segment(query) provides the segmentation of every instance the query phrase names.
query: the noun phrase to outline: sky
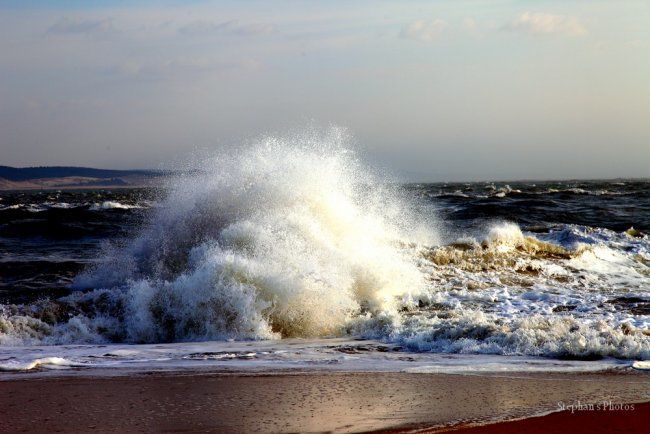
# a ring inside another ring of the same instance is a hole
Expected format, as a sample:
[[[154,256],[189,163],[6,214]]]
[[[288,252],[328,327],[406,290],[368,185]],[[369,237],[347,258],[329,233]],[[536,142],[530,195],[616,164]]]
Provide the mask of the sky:
[[[408,180],[433,181],[639,177],[650,177],[650,1],[478,1],[298,1],[186,1],[0,0],[0,166],[77,165],[105,168],[162,168],[197,150],[232,149],[256,136],[314,125],[346,127],[358,152],[374,166],[385,168]]]

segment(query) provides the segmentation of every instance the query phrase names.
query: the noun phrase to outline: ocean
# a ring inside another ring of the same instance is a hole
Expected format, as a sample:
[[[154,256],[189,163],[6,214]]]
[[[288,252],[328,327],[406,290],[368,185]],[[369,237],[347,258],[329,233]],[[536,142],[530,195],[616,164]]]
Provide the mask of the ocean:
[[[133,369],[324,369],[409,370],[413,372],[468,371],[492,368],[517,370],[606,369],[650,358],[650,180],[480,182],[403,184],[365,167],[351,152],[338,144],[299,146],[271,139],[238,153],[206,159],[185,173],[170,178],[154,189],[35,191],[0,192],[0,371],[129,367]]]

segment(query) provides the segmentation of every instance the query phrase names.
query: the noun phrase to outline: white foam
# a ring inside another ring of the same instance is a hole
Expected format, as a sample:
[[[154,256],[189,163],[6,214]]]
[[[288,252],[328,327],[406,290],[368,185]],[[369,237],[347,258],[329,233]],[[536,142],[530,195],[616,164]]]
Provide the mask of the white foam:
[[[76,366],[73,362],[60,357],[45,357],[25,361],[23,360],[10,360],[0,363],[0,371],[28,371],[40,367],[52,369],[60,367]]]
[[[95,203],[88,208],[93,211],[105,210],[116,209],[125,209],[125,210],[129,209],[140,208],[140,206],[136,205],[124,204],[119,202],[113,201],[105,201],[101,203]]]
[[[69,209],[77,207],[79,205],[75,205],[65,202],[57,202],[55,203],[46,203],[50,208],[61,209]]]
[[[630,363],[609,359],[590,361],[555,360],[536,357],[422,353],[411,353],[400,347],[370,340],[364,341],[345,339],[321,339],[317,340],[285,339],[280,341],[178,343],[147,345],[127,345],[119,344],[107,345],[42,346],[15,348],[0,347],[0,360],[8,356],[13,359],[3,361],[0,369],[5,371],[5,378],[10,378],[18,371],[34,371],[32,375],[53,375],[52,370],[56,370],[55,374],[121,375],[136,372],[196,370],[264,372],[292,369],[355,372],[401,372],[470,374],[492,372],[505,373],[551,371],[562,372],[590,372],[630,367]]]
[[[488,243],[496,247],[498,250],[503,252],[511,250],[524,242],[524,236],[518,225],[508,222],[501,223],[491,226],[485,240]]]

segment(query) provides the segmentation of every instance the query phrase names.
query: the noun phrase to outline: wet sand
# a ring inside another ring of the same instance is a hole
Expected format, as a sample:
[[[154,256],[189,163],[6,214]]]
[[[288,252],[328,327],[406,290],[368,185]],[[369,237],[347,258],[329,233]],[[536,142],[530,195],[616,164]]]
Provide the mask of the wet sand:
[[[635,372],[591,374],[528,374],[503,376],[388,373],[312,373],[258,375],[206,373],[157,373],[115,377],[92,377],[74,376],[51,378],[4,377],[0,384],[0,431],[5,432],[269,432],[414,430],[437,431],[442,427],[456,429],[477,423],[537,415],[559,410],[558,403],[572,404],[641,402],[650,401],[650,375]],[[565,420],[580,420],[579,427],[606,414],[611,414],[610,422],[618,426],[614,418],[629,418],[631,414],[647,423],[648,406],[637,405],[634,411],[586,412],[565,415]],[[553,414],[539,419],[527,419],[535,427],[557,416]]]

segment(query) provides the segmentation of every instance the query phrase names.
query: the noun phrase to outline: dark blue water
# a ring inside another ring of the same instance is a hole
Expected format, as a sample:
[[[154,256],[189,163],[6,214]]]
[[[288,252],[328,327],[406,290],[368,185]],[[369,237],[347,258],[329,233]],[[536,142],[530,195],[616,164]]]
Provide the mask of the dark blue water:
[[[59,296],[68,292],[68,286],[76,274],[95,261],[105,243],[118,242],[137,230],[141,223],[156,205],[157,190],[84,190],[55,192],[0,192],[0,303],[28,302],[38,298]],[[404,185],[406,192],[433,204],[440,220],[452,227],[466,228],[497,220],[516,222],[526,231],[545,232],[557,225],[566,224],[605,228],[621,232],[633,227],[643,233],[650,232],[650,181],[617,180],[607,181],[422,184]]]

